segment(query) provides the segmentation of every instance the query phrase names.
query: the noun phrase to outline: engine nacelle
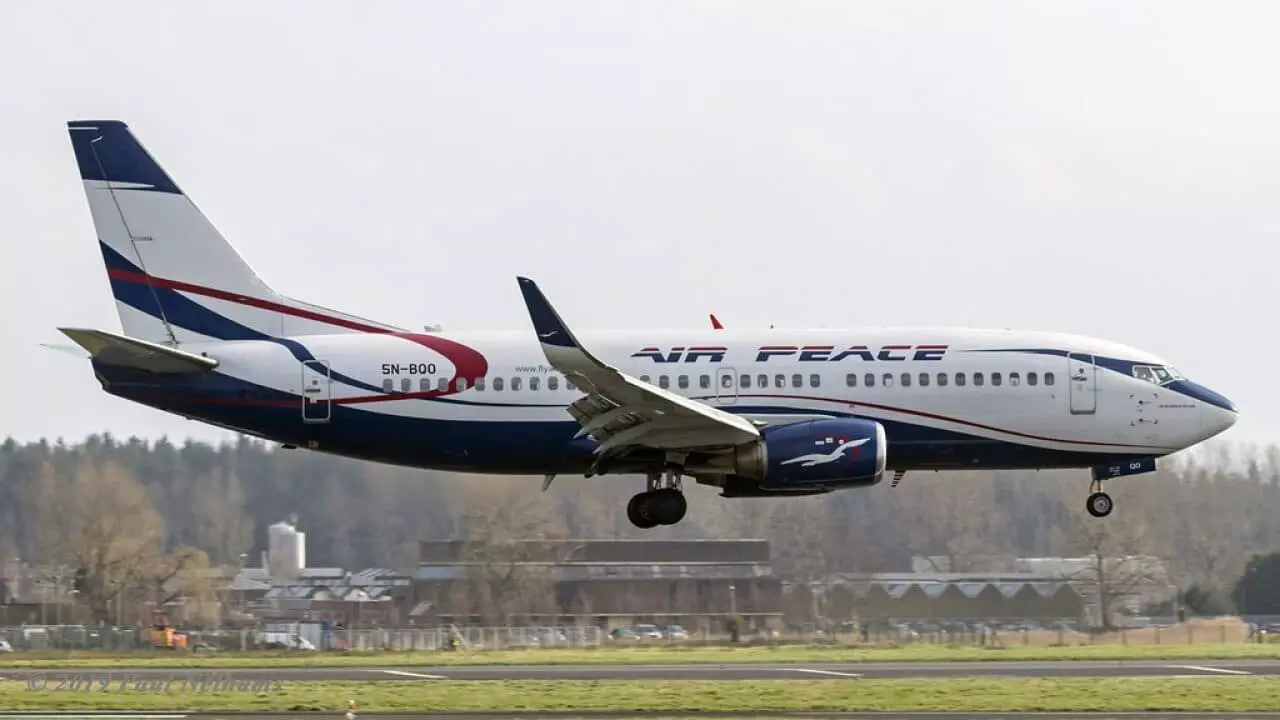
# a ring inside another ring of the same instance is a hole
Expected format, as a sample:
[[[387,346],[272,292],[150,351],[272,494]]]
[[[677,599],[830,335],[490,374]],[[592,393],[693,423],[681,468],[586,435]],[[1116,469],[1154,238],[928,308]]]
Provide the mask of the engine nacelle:
[[[736,449],[734,457],[734,477],[729,478],[726,486],[751,484],[765,493],[832,490],[836,488],[872,486],[881,481],[886,470],[887,446],[884,429],[878,422],[869,420],[832,418],[764,428],[760,441]]]

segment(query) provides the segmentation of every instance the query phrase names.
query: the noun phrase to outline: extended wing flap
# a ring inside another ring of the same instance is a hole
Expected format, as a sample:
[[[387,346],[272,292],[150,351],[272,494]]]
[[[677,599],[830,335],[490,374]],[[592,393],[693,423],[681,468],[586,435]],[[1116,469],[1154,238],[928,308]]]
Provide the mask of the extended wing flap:
[[[61,332],[90,354],[97,361],[107,364],[159,373],[210,372],[218,366],[218,361],[208,357],[101,330],[70,328],[58,328]]]
[[[583,428],[583,433],[601,443],[600,452],[615,451],[625,445],[670,449],[686,449],[740,444],[759,438],[757,427],[748,420],[640,381],[599,360],[582,346],[533,281],[519,277],[519,282],[531,319],[547,360],[554,368],[574,381],[587,394],[570,405],[569,412]]]

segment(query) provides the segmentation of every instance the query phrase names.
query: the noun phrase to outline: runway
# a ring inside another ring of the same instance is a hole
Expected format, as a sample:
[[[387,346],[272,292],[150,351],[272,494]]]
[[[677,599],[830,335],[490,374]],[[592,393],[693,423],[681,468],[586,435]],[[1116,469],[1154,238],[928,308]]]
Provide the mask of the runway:
[[[279,682],[452,680],[457,681],[503,680],[721,680],[901,678],[1021,677],[1030,678],[1093,677],[1201,677],[1280,676],[1280,660],[1092,661],[893,663],[796,664],[739,663],[735,664],[622,665],[553,665],[259,668],[195,669],[191,668],[109,669],[0,669],[0,677],[31,682],[39,678],[53,686],[58,678],[76,677],[88,682],[105,674],[118,679],[159,680],[192,675]]]
[[[688,717],[692,719],[712,719],[716,717],[810,717],[829,720],[917,720],[921,717],[935,717],[940,720],[1077,720],[1081,712],[758,712],[611,712],[607,711],[563,712],[443,712],[361,712],[356,716],[379,720],[541,720],[595,719],[620,720],[624,717]],[[233,717],[237,720],[314,720],[316,716],[329,716],[323,712],[199,712],[187,714],[163,712],[41,712],[0,712],[0,720],[69,720],[73,718],[103,720],[219,720]],[[1089,711],[1087,715],[1096,719],[1175,720],[1280,720],[1280,712],[1121,712]]]

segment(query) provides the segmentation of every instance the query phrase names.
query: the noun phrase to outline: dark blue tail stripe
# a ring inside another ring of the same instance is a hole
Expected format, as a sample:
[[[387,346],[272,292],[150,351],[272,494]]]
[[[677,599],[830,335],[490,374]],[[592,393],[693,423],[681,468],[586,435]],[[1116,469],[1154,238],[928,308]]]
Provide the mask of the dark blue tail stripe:
[[[177,194],[182,194],[180,189],[136,139],[125,123],[118,121],[73,121],[68,123],[69,133],[82,180],[108,181],[146,185],[151,187],[140,189]]]

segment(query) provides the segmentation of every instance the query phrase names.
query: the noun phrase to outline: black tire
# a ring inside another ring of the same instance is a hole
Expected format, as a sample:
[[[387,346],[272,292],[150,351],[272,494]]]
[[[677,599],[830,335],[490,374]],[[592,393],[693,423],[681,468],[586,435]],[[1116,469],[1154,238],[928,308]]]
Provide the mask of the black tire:
[[[1086,503],[1086,507],[1088,511],[1093,517],[1100,518],[1108,516],[1112,511],[1114,506],[1113,502],[1109,495],[1104,492],[1095,492],[1089,496]]]

